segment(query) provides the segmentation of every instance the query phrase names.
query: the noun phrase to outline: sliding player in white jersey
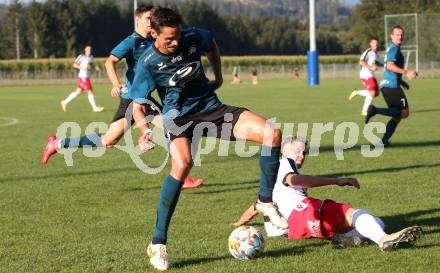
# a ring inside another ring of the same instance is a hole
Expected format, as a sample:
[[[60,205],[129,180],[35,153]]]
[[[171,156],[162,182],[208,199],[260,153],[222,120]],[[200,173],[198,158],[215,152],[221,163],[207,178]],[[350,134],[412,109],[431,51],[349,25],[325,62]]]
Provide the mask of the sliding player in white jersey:
[[[359,62],[361,66],[360,74],[360,78],[366,90],[355,90],[350,93],[349,100],[350,100],[356,96],[361,96],[365,97],[364,102],[361,113],[361,115],[366,116],[368,108],[371,104],[374,97],[378,96],[379,92],[377,81],[374,76],[374,72],[378,70],[377,66],[384,66],[380,62],[380,57],[378,51],[379,46],[379,42],[377,38],[371,38],[370,43],[370,48],[366,49],[361,56]]]
[[[390,234],[385,233],[383,229],[384,224],[380,218],[372,216],[368,211],[354,208],[346,204],[335,202],[331,200],[322,200],[308,197],[305,189],[331,185],[360,187],[358,181],[353,178],[325,178],[300,174],[298,169],[303,165],[307,151],[306,141],[299,137],[287,137],[282,144],[282,156],[275,186],[273,192],[273,199],[276,203],[281,214],[288,219],[289,227],[284,230],[277,227],[265,218],[265,228],[269,236],[276,236],[287,235],[290,239],[309,238],[314,237],[328,239],[332,238],[334,243],[343,246],[355,246],[359,245],[368,238],[377,244],[382,251],[390,250],[403,242],[411,242],[420,237],[422,229],[418,226],[405,228],[400,231]],[[253,204],[234,225],[238,226],[243,225],[250,221],[257,213]]]
[[[67,98],[61,101],[62,110],[65,112],[67,111],[67,104],[69,103],[77,97],[81,95],[84,90],[88,93],[88,98],[89,102],[92,107],[93,112],[101,112],[105,109],[102,107],[96,106],[96,104],[90,80],[91,73],[91,69],[93,66],[93,62],[92,47],[88,44],[84,49],[84,54],[80,54],[76,59],[73,65],[74,68],[79,70],[78,76],[78,80],[76,86],[76,90],[70,94]],[[95,68],[98,72],[100,68],[96,66]]]

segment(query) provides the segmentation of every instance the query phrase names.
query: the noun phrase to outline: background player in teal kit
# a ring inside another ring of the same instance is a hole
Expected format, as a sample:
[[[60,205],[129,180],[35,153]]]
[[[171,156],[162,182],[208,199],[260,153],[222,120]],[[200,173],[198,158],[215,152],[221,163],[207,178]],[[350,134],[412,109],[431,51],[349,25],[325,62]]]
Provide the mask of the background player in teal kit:
[[[373,104],[368,108],[367,115],[365,120],[366,124],[374,115],[379,114],[392,117],[387,124],[385,133],[382,139],[384,146],[389,146],[389,141],[401,119],[409,117],[409,107],[407,99],[401,87],[402,86],[408,90],[409,86],[406,82],[402,80],[402,75],[406,75],[409,79],[414,78],[418,75],[415,71],[403,69],[404,67],[404,57],[400,49],[402,43],[404,38],[404,29],[400,26],[393,26],[390,37],[392,42],[387,49],[384,61],[385,70],[381,84],[381,90],[388,107],[389,108],[376,108]]]
[[[141,122],[145,116],[141,106],[156,87],[163,104],[163,118],[165,131],[170,142],[171,172],[163,184],[158,205],[156,224],[152,241],[148,247],[149,262],[158,270],[168,270],[168,256],[166,247],[168,226],[178,201],[183,181],[192,167],[192,154],[191,145],[196,145],[202,133],[226,140],[245,139],[263,144],[260,160],[260,191],[256,205],[256,209],[269,217],[276,226],[287,228],[287,220],[281,216],[272,200],[272,193],[279,165],[281,131],[268,123],[267,119],[246,109],[222,104],[214,91],[223,83],[219,50],[210,32],[195,28],[180,30],[181,18],[177,12],[167,8],[154,9],[151,17],[152,35],[156,40],[139,60],[133,85],[129,92],[135,103],[133,108],[135,121],[142,132],[149,132],[147,124]],[[201,53],[206,53],[214,73],[215,81],[209,81],[206,77],[201,62]],[[245,126],[250,124],[254,125],[251,130],[243,130]],[[145,138],[150,137],[145,133]]]
[[[151,36],[150,17],[152,6],[140,6],[135,10],[136,22],[135,32],[128,36],[115,47],[106,61],[105,65],[108,76],[113,86],[111,93],[114,97],[120,96],[120,103],[117,111],[114,116],[109,128],[106,133],[100,135],[96,133],[84,136],[61,139],[56,139],[55,135],[50,136],[47,144],[42,156],[42,162],[46,164],[51,156],[57,152],[57,150],[62,149],[78,147],[104,147],[102,146],[110,147],[117,143],[128,127],[127,121],[125,119],[125,113],[131,101],[128,97],[128,91],[134,78],[134,72],[137,61],[140,56],[154,41]],[[119,80],[115,67],[116,63],[125,58],[127,67],[125,87]],[[156,124],[162,127],[161,118],[156,118]],[[154,114],[159,114],[158,110],[148,109]]]

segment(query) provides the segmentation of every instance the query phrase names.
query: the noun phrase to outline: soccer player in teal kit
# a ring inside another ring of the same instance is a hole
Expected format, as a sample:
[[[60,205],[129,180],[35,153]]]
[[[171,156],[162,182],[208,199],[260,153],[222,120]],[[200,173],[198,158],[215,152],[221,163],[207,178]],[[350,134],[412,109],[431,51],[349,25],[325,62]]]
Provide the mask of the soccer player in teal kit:
[[[274,224],[283,228],[288,228],[287,221],[278,211],[272,200],[272,193],[279,165],[281,138],[281,131],[268,123],[267,119],[246,109],[222,104],[214,91],[221,86],[222,82],[220,54],[217,46],[210,32],[195,28],[181,29],[181,16],[170,8],[160,8],[154,10],[151,18],[152,36],[156,39],[154,43],[143,55],[138,62],[133,87],[129,90],[130,98],[134,100],[133,114],[135,121],[147,141],[149,137],[149,129],[143,120],[145,116],[141,106],[156,87],[163,104],[163,122],[165,131],[170,143],[170,150],[172,166],[170,174],[163,183],[158,204],[156,224],[152,240],[147,251],[152,265],[159,270],[168,270],[168,257],[166,245],[168,228],[181,191],[182,183],[192,167],[191,145],[197,144],[198,138],[203,134],[227,140],[241,139],[254,141],[263,144],[260,159],[260,189],[256,209],[270,218]],[[210,82],[206,77],[201,62],[201,53],[206,53],[216,78]],[[252,130],[243,131],[243,127],[253,123]],[[207,126],[202,130],[197,130],[202,126]]]
[[[368,109],[365,121],[367,123],[374,115],[379,114],[392,117],[386,125],[386,130],[382,139],[384,146],[389,146],[389,140],[393,134],[402,118],[404,119],[409,116],[409,107],[407,99],[401,87],[402,86],[408,90],[409,86],[406,82],[402,80],[402,75],[406,75],[410,79],[415,78],[418,74],[414,71],[404,69],[404,57],[400,49],[402,43],[404,38],[404,29],[400,26],[394,26],[391,31],[391,44],[387,49],[384,61],[385,70],[381,84],[381,90],[384,98],[389,108],[378,108],[372,105]]]

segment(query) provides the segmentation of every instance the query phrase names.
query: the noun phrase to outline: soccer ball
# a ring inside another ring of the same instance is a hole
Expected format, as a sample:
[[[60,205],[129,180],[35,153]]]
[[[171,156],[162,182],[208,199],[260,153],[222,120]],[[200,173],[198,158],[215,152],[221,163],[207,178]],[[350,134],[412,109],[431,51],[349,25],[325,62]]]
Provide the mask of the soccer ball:
[[[229,237],[228,241],[228,245],[229,251],[233,257],[239,260],[243,260],[252,259],[257,257],[263,252],[264,246],[264,238],[262,234],[255,228],[251,226],[241,226],[232,231]]]

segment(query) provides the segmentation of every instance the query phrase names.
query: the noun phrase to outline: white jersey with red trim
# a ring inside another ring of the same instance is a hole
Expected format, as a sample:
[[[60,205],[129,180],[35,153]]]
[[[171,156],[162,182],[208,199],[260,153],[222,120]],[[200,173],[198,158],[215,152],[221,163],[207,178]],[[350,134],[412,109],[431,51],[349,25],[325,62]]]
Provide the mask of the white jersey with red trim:
[[[277,180],[275,184],[272,197],[274,202],[277,204],[280,213],[287,219],[290,215],[293,210],[297,210],[300,211],[306,208],[308,205],[302,202],[307,196],[306,189],[302,187],[290,187],[285,184],[285,180],[288,174],[292,174],[301,175],[296,165],[294,160],[288,158],[284,158],[280,160],[280,166],[278,171]]]
[[[378,52],[374,52],[371,48],[368,48],[368,49],[364,51],[360,58],[360,60],[362,60],[368,64],[370,66],[374,65],[376,62],[380,61],[380,57]],[[360,71],[360,78],[362,79],[366,79],[374,77],[374,71],[371,70],[362,66],[361,70]]]
[[[93,63],[93,55],[87,56],[83,54],[81,54],[76,58],[75,63],[79,65],[80,67],[78,75],[78,77],[83,79],[88,78],[90,77],[91,73],[90,65]]]

